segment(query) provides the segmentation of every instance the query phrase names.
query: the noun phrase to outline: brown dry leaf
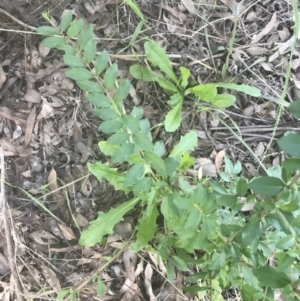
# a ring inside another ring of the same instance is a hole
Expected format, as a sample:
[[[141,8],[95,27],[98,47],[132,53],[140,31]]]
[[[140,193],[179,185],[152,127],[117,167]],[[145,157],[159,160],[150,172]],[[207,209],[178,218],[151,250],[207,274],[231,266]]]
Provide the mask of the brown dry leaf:
[[[202,167],[202,173],[204,177],[208,176],[209,177],[217,177],[217,171],[216,167],[212,161],[211,159],[205,158],[198,158],[200,159],[196,159],[196,165],[199,167],[197,168]]]
[[[238,3],[234,0],[221,0],[222,3],[228,7],[229,7],[232,12],[235,13],[237,12],[237,10],[239,3]],[[239,13],[241,13],[245,10],[245,6],[243,5],[241,5],[239,9]]]
[[[43,99],[42,109],[38,115],[37,117],[37,121],[39,121],[44,118],[45,119],[46,119],[53,116],[54,115],[53,113],[53,109],[45,99]]]
[[[223,160],[226,154],[226,150],[224,149],[220,151],[216,154],[215,159],[215,163],[216,169],[219,174],[220,171],[222,166]]]
[[[253,46],[254,47],[250,47],[244,50],[247,52],[251,55],[254,56],[259,56],[269,51],[268,49],[263,47]]]
[[[165,14],[163,14],[163,17],[162,15],[164,21],[166,24],[167,30],[172,33],[175,33],[177,29],[177,26],[169,19],[165,16]]]
[[[291,36],[291,34],[288,28],[284,27],[282,30],[278,30],[277,32],[279,36],[281,41],[284,42],[288,40]]]
[[[150,264],[148,263],[145,269],[145,273],[144,271],[145,277],[144,282],[147,295],[148,295],[151,301],[157,301],[157,299],[153,293],[152,284],[151,286],[151,281],[153,273],[153,270]]]
[[[154,264],[156,268],[160,271],[162,275],[166,275],[167,271],[167,270],[163,262],[159,256],[155,253],[148,251],[148,254],[150,258]]]
[[[263,142],[259,142],[256,147],[254,151],[255,154],[259,157],[263,155],[264,154],[264,150],[265,150],[264,144]]]
[[[39,45],[39,52],[41,55],[41,56],[45,58],[49,53],[50,52],[50,48],[46,47],[41,43]]]
[[[6,80],[6,76],[4,72],[1,63],[0,66],[0,89],[1,89]]]
[[[188,17],[183,13],[174,8],[164,4],[161,5],[162,9],[167,10],[169,12],[181,22],[186,22],[188,19]]]
[[[61,288],[60,282],[53,270],[46,266],[47,265],[42,264],[42,273],[45,279],[50,286],[57,292],[58,292],[62,289]]]
[[[58,226],[64,239],[69,240],[75,240],[76,238],[76,237],[72,229],[69,227],[65,225],[58,223]]]
[[[273,65],[270,63],[265,62],[261,62],[260,64],[263,68],[264,70],[272,72],[273,70]]]
[[[247,169],[248,173],[253,177],[256,177],[260,175],[257,169],[255,169],[254,165],[251,163],[245,163],[244,165]]]
[[[261,40],[262,38],[271,32],[271,30],[273,30],[277,24],[277,16],[275,12],[272,16],[271,20],[269,22],[266,26],[259,34],[254,37],[250,43],[250,44],[254,44]]]
[[[37,230],[39,231],[35,231],[29,234],[30,237],[39,244],[43,245],[47,245],[56,244],[57,242],[57,238],[50,233],[44,230]]]
[[[28,116],[26,123],[25,136],[24,140],[25,146],[27,146],[31,140],[31,138],[35,122],[36,116],[36,108],[34,105],[31,110],[29,115]]]
[[[185,6],[189,13],[193,15],[198,13],[198,12],[193,1],[191,0],[181,0],[182,4]]]
[[[4,150],[4,156],[17,156],[19,153],[17,147],[12,144],[10,139],[5,137],[5,138],[0,139],[0,144]]]
[[[141,299],[138,295],[139,292],[139,288],[137,283],[133,283],[128,289],[123,296],[120,301],[140,301]]]
[[[21,126],[17,125],[13,133],[12,138],[13,140],[17,139],[21,136],[23,132]]]
[[[28,178],[32,177],[32,175],[31,170],[29,170],[22,172],[21,175],[26,178]]]
[[[41,101],[41,97],[40,93],[33,89],[28,89],[25,95],[24,96],[24,100],[32,103],[37,103],[38,105]]]
[[[47,179],[49,186],[49,190],[52,192],[57,190],[58,189],[57,178],[57,174],[54,168],[52,166],[52,168],[48,176],[48,179]]]
[[[4,275],[10,271],[10,268],[6,259],[2,253],[0,253],[0,275]]]

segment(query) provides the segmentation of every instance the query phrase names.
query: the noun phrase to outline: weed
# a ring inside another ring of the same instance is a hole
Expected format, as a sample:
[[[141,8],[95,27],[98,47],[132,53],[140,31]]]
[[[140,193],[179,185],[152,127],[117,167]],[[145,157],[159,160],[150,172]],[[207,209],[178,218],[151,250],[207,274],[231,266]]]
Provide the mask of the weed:
[[[137,205],[142,208],[135,231],[135,238],[130,247],[136,251],[153,248],[166,264],[169,281],[173,280],[175,268],[186,273],[185,291],[196,291],[201,299],[209,294],[210,300],[223,300],[222,292],[231,288],[240,290],[243,300],[273,300],[276,289],[281,289],[281,294],[291,300],[297,300],[300,272],[299,258],[300,208],[299,180],[300,176],[300,135],[292,132],[286,133],[278,142],[278,146],[291,158],[284,161],[282,165],[266,169],[266,175],[249,180],[241,176],[241,163],[225,159],[225,168],[220,181],[208,179],[193,186],[184,171],[195,163],[190,153],[197,145],[197,134],[193,130],[182,136],[170,153],[166,153],[162,140],[153,142],[149,121],[143,117],[143,107],[136,107],[128,113],[122,104],[129,94],[130,84],[128,79],[118,80],[118,64],[110,65],[106,50],[98,55],[93,37],[93,26],[84,27],[81,19],[72,20],[70,11],[62,19],[59,27],[45,26],[38,28],[39,33],[49,36],[42,42],[44,46],[64,50],[64,62],[69,68],[65,74],[77,83],[93,106],[95,115],[102,119],[99,130],[110,135],[108,139],[99,143],[100,148],[114,166],[126,166],[125,171],[106,163],[88,163],[89,171],[100,181],[106,179],[118,190],[123,190],[131,199],[106,212],[99,212],[98,217],[81,235],[80,244],[91,247],[103,241],[105,235],[113,233],[114,226],[131,210]],[[208,104],[211,111],[230,106],[236,101],[233,95],[219,93],[219,88],[231,89],[256,97],[260,96],[260,91],[252,87],[227,83],[211,83],[191,86],[189,82],[190,70],[180,66],[180,77],[176,75],[164,50],[153,41],[147,41],[144,46],[146,55],[153,68],[158,68],[160,72],[144,66],[135,65],[130,68],[131,75],[136,79],[157,82],[170,98],[168,104],[171,108],[164,121],[165,129],[170,132],[177,130],[181,122],[181,112],[185,96],[190,95]],[[288,108],[294,117],[299,117],[299,101]],[[101,295],[105,292],[101,281],[96,279]],[[163,225],[158,225],[158,216],[163,216]],[[66,290],[62,295],[74,293]],[[274,259],[277,266],[269,264]]]

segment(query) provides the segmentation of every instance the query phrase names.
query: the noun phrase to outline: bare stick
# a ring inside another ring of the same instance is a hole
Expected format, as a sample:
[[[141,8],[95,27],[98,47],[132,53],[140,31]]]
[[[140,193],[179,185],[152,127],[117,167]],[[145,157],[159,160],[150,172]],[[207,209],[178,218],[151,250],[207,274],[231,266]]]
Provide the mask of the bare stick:
[[[32,26],[26,24],[16,18],[11,15],[6,11],[0,8],[0,13],[4,14],[5,15],[15,22],[24,27],[30,29],[34,31],[36,31],[36,28]]]
[[[1,170],[0,181],[1,181],[0,188],[1,188],[0,195],[0,203],[1,205],[4,224],[6,238],[7,248],[8,259],[9,265],[11,269],[12,275],[14,279],[15,285],[16,291],[15,289],[16,296],[18,301],[23,301],[25,300],[23,296],[23,291],[20,280],[18,276],[18,274],[15,259],[14,261],[15,256],[14,252],[12,235],[9,220],[9,213],[7,209],[7,206],[5,192],[5,187],[4,183],[5,179],[5,173],[4,154],[2,146],[0,146],[0,166]]]

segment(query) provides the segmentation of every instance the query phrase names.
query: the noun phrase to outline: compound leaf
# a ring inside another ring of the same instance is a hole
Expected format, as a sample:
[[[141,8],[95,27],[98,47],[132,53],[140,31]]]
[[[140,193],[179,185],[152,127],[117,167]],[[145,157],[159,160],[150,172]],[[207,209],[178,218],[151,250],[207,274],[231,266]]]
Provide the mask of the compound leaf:
[[[95,64],[96,75],[98,75],[100,74],[107,68],[108,64],[108,54],[106,50],[105,50],[101,52],[101,54],[96,57]]]
[[[144,163],[138,163],[134,165],[129,169],[129,170],[126,175],[125,180],[125,185],[129,186],[134,184],[136,183],[141,179],[145,172],[145,168]]]
[[[249,184],[249,188],[253,190],[254,192],[263,196],[270,197],[278,195],[283,189],[285,186],[284,182],[281,179],[273,177],[266,176],[262,176],[260,177],[254,178]]]
[[[118,116],[118,114],[113,109],[109,108],[97,108],[93,110],[93,112],[95,115],[103,120],[112,120],[117,118]]]
[[[123,125],[120,121],[116,120],[110,120],[102,122],[100,126],[99,125],[99,130],[103,132],[108,134],[110,133],[114,133],[123,127]]]
[[[66,45],[65,41],[63,37],[48,37],[41,42],[43,46],[50,48],[59,48],[64,46],[65,45]]]
[[[67,66],[76,68],[77,67],[83,67],[85,66],[85,62],[79,57],[75,55],[70,54],[66,54],[63,56],[64,62]]]
[[[81,245],[90,247],[102,242],[104,236],[108,234],[113,234],[113,229],[115,225],[119,222],[123,220],[123,216],[128,212],[133,209],[138,202],[140,198],[136,198],[129,201],[123,203],[116,208],[111,209],[106,213],[98,212],[98,218],[90,223],[89,227],[84,231],[82,233],[79,242]]]
[[[82,50],[84,49],[88,41],[92,39],[93,37],[93,31],[94,29],[92,24],[89,24],[89,25],[82,29],[82,30],[78,36],[77,44],[79,49]]]
[[[93,78],[93,74],[88,70],[84,68],[79,67],[77,68],[71,68],[65,72],[65,75],[70,78],[76,81],[82,81],[87,80]]]
[[[125,114],[121,116],[121,120],[127,128],[134,132],[138,132],[140,129],[140,124],[138,120],[131,115],[127,114]]]
[[[103,83],[107,89],[111,88],[114,84],[117,78],[118,72],[118,67],[116,63],[114,63],[107,69],[104,75]]]
[[[84,54],[83,54],[85,62],[89,64],[90,63],[94,60],[96,54],[96,50],[97,50],[95,41],[92,39],[90,39],[86,44],[84,48]]]
[[[138,133],[136,131],[133,135],[133,142],[141,149],[147,151],[153,151],[153,145],[149,138],[142,134],[143,133]]]
[[[97,107],[110,107],[110,103],[108,97],[106,95],[98,93],[89,93],[86,97],[89,102],[93,105]]]
[[[72,21],[72,11],[69,10],[67,11],[66,12],[61,19],[60,24],[60,28],[62,32],[66,30],[69,26]]]
[[[99,84],[93,81],[87,80],[78,80],[80,81],[76,81],[76,83],[80,89],[81,88],[84,92],[85,91],[92,93],[102,93],[103,91],[103,90]]]
[[[120,162],[128,161],[130,157],[134,152],[134,144],[132,143],[124,143],[117,149],[112,157],[112,161],[113,163]]]
[[[267,286],[275,289],[278,288],[282,288],[291,283],[290,279],[289,279],[285,273],[279,271],[275,268],[268,266],[264,266],[253,270],[253,273],[257,278],[259,282],[262,286]]]
[[[292,157],[300,157],[300,146],[299,148],[300,142],[300,134],[291,131],[289,132],[288,132],[277,141],[278,145],[282,151],[283,150],[286,153]]]
[[[116,103],[120,103],[124,100],[125,100],[129,93],[130,89],[130,81],[127,79],[121,83],[117,89],[114,96],[114,101],[115,99]]]
[[[71,24],[67,31],[67,36],[68,38],[72,38],[78,35],[79,33],[83,28],[84,24],[83,19],[76,19],[78,20],[74,20]]]
[[[150,152],[145,152],[144,154],[144,158],[146,162],[150,164],[151,167],[157,171],[160,175],[165,176],[167,173],[164,161],[154,153]]]
[[[38,33],[39,33],[43,35],[48,36],[59,35],[59,33],[57,29],[53,27],[49,26],[41,26],[36,29]]]

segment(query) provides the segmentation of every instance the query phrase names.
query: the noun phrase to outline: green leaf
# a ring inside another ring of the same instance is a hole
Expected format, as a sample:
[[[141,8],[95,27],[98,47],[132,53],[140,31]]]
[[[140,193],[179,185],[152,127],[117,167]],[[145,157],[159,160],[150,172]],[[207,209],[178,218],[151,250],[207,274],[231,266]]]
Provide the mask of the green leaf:
[[[62,32],[66,30],[68,28],[72,21],[72,12],[73,11],[69,10],[62,16],[60,23],[60,28]]]
[[[245,196],[248,190],[248,183],[246,179],[244,178],[240,178],[237,184],[236,189],[238,196],[242,197]]]
[[[291,114],[294,118],[300,119],[300,100],[298,100],[293,102],[289,105],[288,109]]]
[[[226,94],[217,94],[213,99],[208,101],[208,102],[217,107],[225,108],[228,107],[232,106],[235,102],[236,101],[236,97],[234,95]],[[206,99],[204,99],[202,100],[206,101]]]
[[[79,81],[76,81],[76,83],[80,89],[81,88],[84,92],[85,91],[92,93],[102,93],[103,91],[103,90],[100,85],[96,82],[88,80],[83,80]]]
[[[167,174],[167,175],[171,176],[177,169],[179,166],[179,159],[177,158],[167,158],[166,160],[165,158],[165,163]]]
[[[152,178],[148,177],[143,177],[145,178],[140,179],[136,184],[133,189],[133,194],[137,196],[140,192],[149,192],[152,184]]]
[[[151,141],[150,141],[148,137],[147,137],[141,133],[135,132],[132,137],[134,143],[141,149],[145,151],[153,151],[153,145]]]
[[[72,38],[78,35],[81,30],[83,29],[84,23],[83,19],[78,19],[73,21],[67,31],[67,36],[68,38]]]
[[[84,54],[83,52],[84,59],[87,64],[91,63],[94,59],[96,54],[97,48],[96,49],[96,44],[94,40],[95,39],[90,39],[86,44],[84,48]]]
[[[66,54],[63,56],[64,62],[67,66],[68,66],[76,68],[77,67],[85,67],[85,62],[79,57],[75,55],[70,54]]]
[[[215,84],[201,84],[187,89],[185,93],[186,95],[191,93],[197,96],[202,100],[209,102],[217,96],[217,89]]]
[[[63,45],[59,45],[58,44],[57,49],[62,50],[66,53],[65,54],[75,55],[76,53],[76,49],[70,45],[66,44],[61,44]]]
[[[105,50],[101,52],[101,54],[96,57],[95,64],[96,75],[98,75],[100,74],[107,68],[109,60],[108,59],[108,54],[106,50]]]
[[[157,226],[156,222],[158,215],[156,194],[156,190],[150,192],[147,199],[147,207],[143,212],[142,216],[139,219],[139,223],[137,227],[137,229],[136,242],[132,245],[133,249],[137,252],[148,245],[148,242],[152,240],[154,236]]]
[[[223,266],[226,260],[226,255],[224,251],[220,254],[216,252],[212,255],[212,263],[210,267],[208,268],[211,270],[217,270],[221,268],[221,266]]]
[[[130,129],[130,130],[134,132],[138,132],[140,129],[140,124],[138,120],[131,115],[127,114],[125,114],[121,116],[121,120],[126,127]]]
[[[140,19],[144,21],[144,18],[142,13],[140,9],[139,8],[139,7],[134,0],[125,0],[125,2],[129,7],[130,5],[130,7]]]
[[[256,269],[253,269],[253,273],[257,278],[259,282],[262,286],[265,286],[270,287],[275,289],[278,288],[283,288],[292,282],[290,280],[285,273],[277,271],[277,269],[269,266],[263,266],[265,267],[260,267]]]
[[[241,289],[242,299],[244,301],[256,301],[257,299],[254,294],[255,293],[257,293],[257,291],[252,287],[248,285],[243,285]]]
[[[102,280],[98,277],[97,278],[96,288],[98,296],[100,296],[100,297],[105,295],[107,290],[105,285]]]
[[[257,194],[268,197],[276,196],[282,191],[285,186],[284,182],[283,181],[279,179],[274,177],[262,176],[263,177],[258,177],[251,180],[249,184],[249,188],[251,189]]]
[[[70,289],[64,289],[60,291],[59,292],[57,295],[56,299],[59,301],[65,300],[64,299],[65,297],[69,295],[70,295]]]
[[[195,131],[191,131],[184,136],[181,136],[180,141],[173,149],[170,154],[170,157],[177,157],[182,155],[187,151],[193,150],[197,145],[198,141],[197,133]]]
[[[54,48],[63,47],[63,45],[66,45],[65,41],[63,37],[48,37],[41,42],[43,46],[50,48]]]
[[[293,235],[287,235],[278,240],[276,244],[275,243],[275,248],[283,250],[287,250],[291,249],[294,245],[295,243],[295,239]]]
[[[144,24],[146,27],[146,24],[144,20],[143,20],[141,21],[140,21],[138,25],[137,25],[133,34],[129,42],[129,46],[132,46],[136,40],[141,31],[141,30]]]
[[[107,143],[109,143],[111,145],[120,145],[128,141],[129,140],[129,136],[128,133],[124,132],[117,132],[108,138]]]
[[[165,149],[164,142],[162,141],[156,141],[154,145],[154,153],[160,157],[162,157],[165,153]]]
[[[118,148],[118,145],[112,145],[107,142],[108,141],[103,140],[98,143],[99,148],[104,155],[108,156],[112,156]]]
[[[115,119],[119,116],[118,115],[113,109],[109,108],[97,108],[93,110],[93,112],[95,115],[103,120],[110,120]]]
[[[196,208],[192,208],[192,210],[189,214],[185,225],[185,229],[196,230],[198,227],[201,220],[201,215],[197,209]]]
[[[171,96],[169,101],[168,102],[168,103],[172,108],[176,106],[178,103],[183,102],[183,97],[180,93],[176,93]]]
[[[104,75],[103,83],[107,89],[111,88],[114,84],[117,78],[118,72],[118,65],[115,63],[114,63],[107,69]]]
[[[242,246],[245,247],[249,246],[257,237],[259,233],[259,222],[258,218],[254,218],[254,219],[246,224],[242,231]]]
[[[116,190],[123,190],[127,193],[128,189],[124,183],[125,177],[125,173],[118,172],[116,168],[110,168],[107,164],[103,164],[99,162],[95,162],[97,163],[88,163],[87,166],[89,170],[98,180],[100,183],[104,178],[108,181],[114,186]]]
[[[139,106],[138,107],[134,107],[130,114],[131,115],[135,118],[139,120],[142,119],[142,118],[144,114],[143,107]]]
[[[214,237],[215,233],[216,234],[219,227],[216,221],[216,219],[213,219],[210,215],[209,217],[205,216],[203,219],[203,221],[202,228],[204,232],[209,238]]]
[[[186,88],[186,87],[188,84],[188,80],[190,76],[190,70],[186,68],[181,66],[180,68],[181,76],[181,86],[182,88]]]
[[[113,229],[115,225],[119,222],[123,220],[123,216],[128,212],[133,209],[135,205],[139,202],[139,198],[136,198],[129,201],[123,203],[116,208],[112,208],[106,213],[98,212],[98,218],[90,223],[88,228],[82,232],[79,242],[79,244],[88,247],[94,246],[94,245],[103,241],[103,237],[108,234],[113,234]]]
[[[237,204],[238,202],[238,198],[232,195],[227,194],[223,194],[221,195],[217,195],[216,200],[218,205],[223,206],[231,207]]]
[[[110,107],[110,102],[108,98],[108,97],[103,94],[97,93],[89,93],[86,97],[89,102],[93,105],[97,107],[101,107],[105,108]]]
[[[39,33],[43,35],[48,36],[59,35],[59,33],[57,29],[53,27],[49,26],[41,26],[36,29],[38,33]]]
[[[117,104],[120,103],[127,98],[128,95],[130,90],[130,81],[127,79],[121,83],[117,89],[114,96],[114,100],[115,100]]]
[[[110,133],[114,133],[121,129],[123,126],[123,125],[120,121],[116,120],[110,120],[102,122],[100,126],[99,125],[99,130],[103,132],[108,134]]]
[[[145,52],[148,60],[151,62],[154,67],[158,67],[161,71],[165,73],[177,84],[178,80],[172,68],[171,63],[168,57],[165,52],[156,42],[152,41],[146,41],[144,45]]]
[[[260,90],[254,87],[252,87],[248,85],[242,84],[240,85],[232,83],[216,83],[215,85],[218,87],[220,87],[233,90],[247,94],[254,97],[260,97],[261,95],[261,94]]]
[[[156,81],[158,76],[160,75],[153,71],[148,67],[140,65],[132,65],[130,68],[130,73],[135,79],[140,80],[147,82],[149,82]]]
[[[160,175],[164,176],[167,174],[165,165],[163,160],[154,153],[150,152],[145,152],[144,154],[144,158],[146,162],[150,164],[151,167],[157,171]]]
[[[93,37],[93,32],[94,28],[92,24],[89,24],[89,25],[82,29],[79,35],[78,36],[77,44],[78,48],[82,51],[85,47],[88,41],[90,41]]]
[[[159,75],[156,79],[156,82],[167,92],[171,92],[178,93],[178,90],[175,85],[170,82],[167,78],[160,76]]]
[[[288,170],[291,171],[293,171],[300,170],[300,158],[289,158],[285,160],[282,163],[282,167],[283,167]]]
[[[189,271],[189,269],[185,262],[180,258],[177,256],[173,255],[171,258],[171,260],[173,264],[178,270],[183,271]]]
[[[177,130],[180,125],[182,116],[181,117],[182,111],[182,102],[179,102],[174,108],[169,111],[165,118],[164,124],[165,122],[165,128],[167,132],[173,132]]]
[[[134,165],[129,169],[129,170],[126,175],[125,180],[125,185],[129,186],[137,183],[143,176],[145,172],[145,168],[144,163],[138,163]]]
[[[280,149],[292,157],[300,157],[300,134],[291,131],[289,132],[288,132],[283,136],[279,139],[277,143]]]
[[[82,81],[87,80],[93,78],[93,74],[88,70],[87,69],[78,67],[79,68],[71,68],[66,71],[65,70],[65,75],[70,78],[76,81]]]
[[[116,150],[112,158],[112,162],[114,163],[128,161],[130,157],[134,152],[134,144],[132,143],[124,143]]]

